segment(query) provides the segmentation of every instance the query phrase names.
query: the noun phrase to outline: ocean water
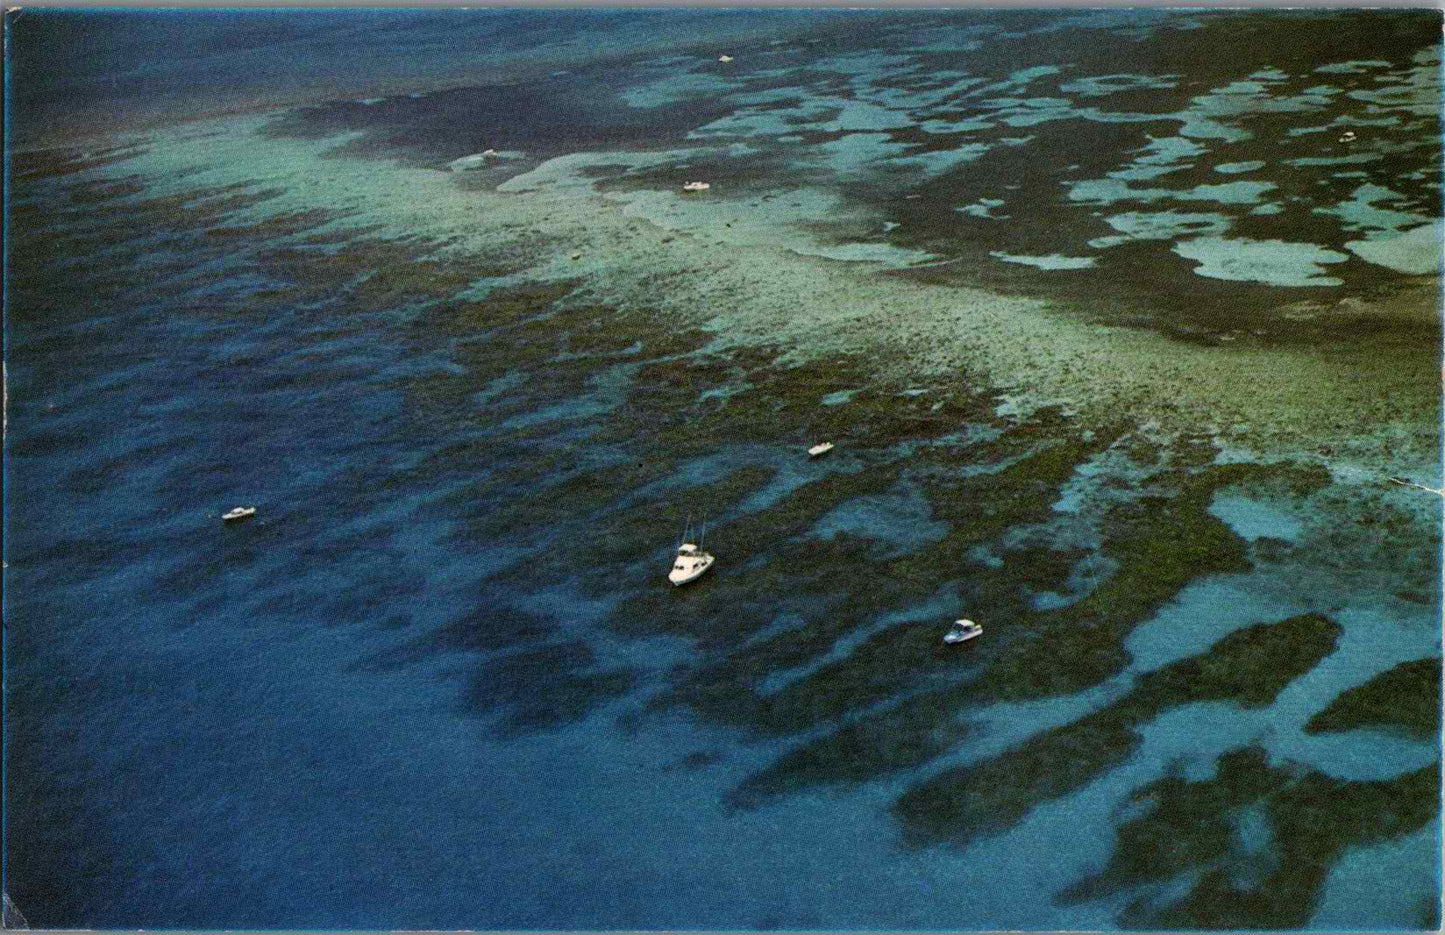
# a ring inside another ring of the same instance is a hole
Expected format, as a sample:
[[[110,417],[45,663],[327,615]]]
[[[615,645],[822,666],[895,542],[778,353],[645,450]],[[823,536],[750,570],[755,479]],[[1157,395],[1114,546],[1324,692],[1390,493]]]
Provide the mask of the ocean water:
[[[5,890],[33,926],[86,928],[787,929],[1430,929],[1440,920],[1440,497],[1389,477],[1440,487],[1440,16],[1435,13],[382,11],[74,12],[10,13],[5,366]],[[718,566],[684,590],[663,577],[684,528],[698,527]],[[960,615],[983,622],[983,639],[944,648],[940,635]],[[256,505],[252,520],[222,524],[234,505]]]

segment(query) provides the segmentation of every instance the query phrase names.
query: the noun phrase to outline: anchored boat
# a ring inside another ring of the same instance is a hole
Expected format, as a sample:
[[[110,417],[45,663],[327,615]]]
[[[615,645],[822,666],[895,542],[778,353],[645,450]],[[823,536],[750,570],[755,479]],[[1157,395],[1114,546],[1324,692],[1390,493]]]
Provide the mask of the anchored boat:
[[[823,442],[813,446],[808,449],[808,455],[812,458],[816,458],[825,454],[834,449],[835,445],[831,442]]]
[[[684,541],[679,545],[673,565],[668,575],[669,581],[675,586],[681,586],[696,580],[712,567],[715,561],[714,556],[702,550],[700,544],[704,536],[699,536],[699,545]],[[687,529],[684,531],[684,540],[688,535]]]
[[[237,507],[222,515],[223,521],[228,523],[238,521],[254,515],[257,509],[254,506],[250,507]]]
[[[965,642],[975,638],[982,634],[983,630],[980,625],[971,620],[965,619],[957,619],[943,638],[943,642],[947,644],[955,644]]]

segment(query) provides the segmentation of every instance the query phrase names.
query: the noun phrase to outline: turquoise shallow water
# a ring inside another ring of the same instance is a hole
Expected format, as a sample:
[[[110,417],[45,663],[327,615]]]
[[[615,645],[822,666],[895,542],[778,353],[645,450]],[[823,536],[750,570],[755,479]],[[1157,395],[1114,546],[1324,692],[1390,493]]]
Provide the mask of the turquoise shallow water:
[[[398,61],[415,63],[416,97],[396,61],[373,95],[339,61],[376,37],[335,14],[173,18],[173,58],[75,13],[45,19],[32,48],[77,36],[81,69],[42,81],[18,58],[20,130],[110,107],[150,118],[214,105],[204,93],[168,94],[242,72],[267,91],[257,63],[309,61],[309,108],[197,126],[212,136],[16,153],[11,169],[6,490],[7,889],[35,926],[213,928],[1107,929],[1239,923],[1419,929],[1438,903],[1438,736],[1386,721],[1329,733],[1306,728],[1316,714],[1400,664],[1440,658],[1438,537],[1412,494],[1269,469],[1238,482],[1210,481],[1214,454],[1152,442],[1136,425],[1081,427],[973,380],[888,382],[863,356],[788,368],[773,344],[677,328],[609,295],[618,254],[550,245],[545,217],[482,257],[444,253],[452,215],[395,217],[373,204],[390,181],[500,143],[526,157],[455,178],[447,203],[510,185],[594,185],[669,237],[724,227],[719,240],[899,270],[948,253],[965,283],[1057,297],[1134,295],[1134,268],[1160,293],[1134,324],[1183,335],[1326,288],[1335,300],[1393,288],[1406,271],[1364,255],[1435,218],[1427,175],[1383,193],[1325,167],[1287,165],[1264,141],[1358,116],[1383,121],[1364,168],[1396,176],[1437,166],[1435,36],[1428,18],[1333,22],[1344,45],[1329,61],[1302,61],[1289,40],[1318,22],[1270,20],[1231,63],[1152,62],[1153,43],[1199,40],[1238,21],[1150,14],[878,17],[868,35],[804,17],[605,18],[604,41],[572,42],[601,21],[560,14],[380,18]],[[1308,616],[1295,652],[1242,680],[1267,647],[1165,684],[1150,675],[1227,656],[1230,637]],[[685,592],[660,580],[687,518],[706,519],[718,570]],[[547,81],[434,88],[483,37],[507,67],[541,69]],[[991,801],[998,825],[909,811],[910,793],[967,769],[953,802]],[[949,656],[934,637],[964,612],[985,620],[988,638]],[[729,201],[679,203],[664,190],[694,174],[716,179]],[[1184,907],[1214,875],[1230,881],[1223,920]],[[1310,836],[1311,803],[1362,819]],[[1333,130],[1297,134],[1299,153],[1332,150]],[[223,527],[217,514],[240,502],[259,506],[254,521]],[[1326,324],[1282,343],[1357,339]],[[801,451],[824,431],[840,448],[817,462]],[[1106,70],[1089,45],[1102,34],[1119,41]],[[1167,860],[1140,849],[1165,838],[1185,842]],[[574,173],[548,158],[603,154]],[[1248,242],[1222,277],[1216,250]],[[1061,157],[1062,134],[1092,143]],[[1401,885],[1382,894],[1376,861]],[[1280,872],[1309,862],[1320,879]]]

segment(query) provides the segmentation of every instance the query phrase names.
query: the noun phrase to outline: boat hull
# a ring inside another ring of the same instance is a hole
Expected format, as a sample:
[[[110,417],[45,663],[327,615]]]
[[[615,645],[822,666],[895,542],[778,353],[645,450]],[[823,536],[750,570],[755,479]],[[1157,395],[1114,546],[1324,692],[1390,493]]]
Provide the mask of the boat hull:
[[[675,587],[680,587],[698,579],[708,571],[715,563],[710,559],[698,567],[682,571],[674,570],[669,573],[668,579]]]
[[[980,636],[983,631],[983,627],[971,621],[961,621],[956,624],[942,637],[945,644],[953,645],[966,642]]]

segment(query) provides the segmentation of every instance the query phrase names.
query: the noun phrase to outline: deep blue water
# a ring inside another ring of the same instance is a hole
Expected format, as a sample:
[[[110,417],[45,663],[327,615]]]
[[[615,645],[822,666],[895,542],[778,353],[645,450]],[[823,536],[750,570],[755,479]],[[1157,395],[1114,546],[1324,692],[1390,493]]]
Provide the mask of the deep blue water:
[[[931,436],[906,420],[955,388],[887,385],[889,404],[860,410],[853,441],[822,462],[800,457],[799,436],[835,407],[885,397],[847,373],[786,385],[771,361],[637,323],[579,287],[553,299],[509,300],[533,274],[480,269],[463,286],[374,285],[417,268],[452,230],[416,230],[410,243],[343,217],[335,245],[305,242],[327,228],[255,222],[254,205],[209,214],[155,196],[206,186],[167,176],[165,153],[88,166],[106,140],[16,156],[6,229],[17,236],[6,281],[6,889],[34,926],[147,928],[1147,928],[1219,869],[1265,902],[1295,883],[1258,869],[1303,858],[1288,791],[1322,775],[1367,799],[1373,783],[1434,776],[1439,742],[1392,728],[1307,734],[1302,725],[1345,691],[1403,663],[1439,657],[1437,537],[1424,524],[1391,526],[1403,547],[1382,557],[1378,536],[1343,526],[1329,556],[1308,549],[1330,500],[1265,487],[1218,497],[1248,567],[1201,574],[1142,617],[1124,644],[1128,662],[1078,691],[951,696],[1023,653],[1064,613],[1117,573],[1109,523],[1167,486],[1121,448],[1035,491],[1043,510],[1004,484],[996,507],[973,489],[947,487],[1081,441],[1067,422],[1002,416],[1004,396],[968,387],[968,412]],[[371,161],[377,185],[391,169],[442,168],[515,113],[506,145],[527,152],[513,175],[574,151],[631,154],[738,131],[756,150],[703,156],[714,177],[760,186],[800,171],[853,206],[891,203],[906,222],[894,245],[938,252],[1078,253],[1090,237],[1140,228],[1071,209],[1052,178],[1009,208],[1017,213],[1000,239],[976,242],[952,227],[1017,176],[1061,174],[1054,133],[1099,135],[1078,182],[1149,167],[1130,121],[1071,118],[1060,109],[1084,105],[1105,73],[1083,50],[1105,30],[1139,44],[1120,69],[1173,76],[1161,112],[1276,61],[1390,58],[1387,90],[1400,96],[1439,45],[1430,17],[1392,19],[1384,41],[1351,19],[1346,49],[1300,51],[1275,20],[1250,34],[1237,64],[1154,61],[1166,34],[1218,27],[1188,17],[1112,13],[1090,26],[1056,14],[877,19],[878,33],[834,29],[833,16],[692,13],[34,13],[11,21],[14,121],[31,142],[50,124],[118,129],[298,95],[314,106],[277,113],[259,132],[217,124],[217,153],[349,135],[343,153]],[[908,844],[896,802],[946,769],[994,762],[1032,739],[1112,708],[1143,676],[1256,623],[1327,613],[1342,628],[1324,657],[1260,708],[1235,699],[1177,700],[1137,728],[1138,749],[1107,768],[1090,767],[1086,749],[1052,764],[1078,784],[1032,798],[1018,818],[997,831]],[[1401,831],[1358,834],[1327,854],[1328,879],[1304,890],[1304,925],[1421,928],[1439,903],[1438,805],[1390,785]],[[1290,277],[1325,267],[1272,253],[1242,279],[1199,273],[1168,248],[1185,234],[1099,248],[1101,270],[1155,258],[1160,296],[1141,316],[1151,328],[1187,335],[1300,298]],[[1169,781],[1230,801],[1207,817],[1240,828],[1221,851],[1158,877],[1107,883],[1091,898],[1064,898],[1081,880],[1110,880],[1117,832],[1171,794]],[[941,748],[904,766],[869,766],[871,750],[891,749],[885,726],[840,778],[752,801],[739,794],[792,750],[883,723],[915,698],[959,705]],[[1270,168],[1309,249],[1389,236],[1435,218],[1427,173],[1387,202],[1401,214],[1351,228],[1369,199],[1349,196],[1363,181]],[[724,562],[699,588],[670,593],[659,582],[682,522],[703,512]],[[986,145],[994,156],[933,177],[949,208],[914,206],[894,158]],[[777,72],[689,88],[698,71],[680,58],[747,35]],[[1131,277],[1060,287],[1035,267],[1001,263],[971,284],[1052,296],[1131,295]],[[1416,144],[1437,121],[1414,112],[1397,118],[1369,179],[1439,168]],[[952,531],[977,523],[982,539],[940,581],[888,588]],[[990,639],[969,656],[940,657],[931,634],[963,605],[989,610]],[[1240,114],[1320,124],[1334,105],[1203,104],[1171,125]],[[953,148],[920,145],[885,102],[902,100],[915,121],[997,121]],[[1262,750],[1279,793],[1207,785],[1231,752]],[[1331,296],[1375,296],[1408,272],[1348,254]],[[1270,240],[1240,189],[1204,201],[1207,225]],[[942,57],[994,84],[986,105],[932,97]],[[464,83],[437,91],[438,75],[471,75],[489,56],[547,74],[505,87]],[[1190,186],[1226,183],[1232,165],[1266,146],[1239,142],[1187,166]],[[387,56],[375,77],[396,89],[414,72],[427,93],[362,104],[367,56]],[[798,507],[798,496],[863,477],[879,487]],[[1380,888],[1359,868],[1377,854],[1399,869],[1397,888]],[[1071,66],[1049,89],[1023,91],[1028,66]],[[1380,323],[1278,341],[1364,340]],[[676,424],[685,416],[720,428],[704,450]],[[616,191],[651,183],[649,172],[617,173],[599,183]],[[1332,206],[1355,205],[1323,216],[1297,192],[1326,188]],[[255,519],[222,526],[219,514],[255,504]],[[776,573],[815,549],[832,563]],[[212,166],[218,179],[245,177],[244,161]],[[1397,324],[1404,344],[1437,326]],[[1007,141],[1035,135],[1046,158]],[[564,334],[568,350],[533,353]]]

